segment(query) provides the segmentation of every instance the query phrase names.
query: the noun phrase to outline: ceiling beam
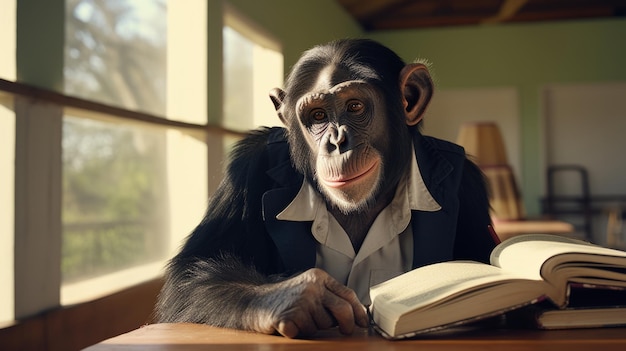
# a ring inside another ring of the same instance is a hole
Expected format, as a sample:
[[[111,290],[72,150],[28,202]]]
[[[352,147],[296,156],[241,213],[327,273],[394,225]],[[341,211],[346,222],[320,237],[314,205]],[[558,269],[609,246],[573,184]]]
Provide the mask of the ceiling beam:
[[[389,11],[389,9],[394,8],[400,4],[405,3],[407,0],[376,0],[372,1],[350,0],[340,0],[339,2],[357,19],[361,21],[364,20],[368,20],[381,14]]]
[[[481,23],[487,24],[490,23],[499,23],[504,22],[515,16],[522,7],[527,4],[528,0],[505,0],[502,4],[498,12],[495,16],[484,19]]]

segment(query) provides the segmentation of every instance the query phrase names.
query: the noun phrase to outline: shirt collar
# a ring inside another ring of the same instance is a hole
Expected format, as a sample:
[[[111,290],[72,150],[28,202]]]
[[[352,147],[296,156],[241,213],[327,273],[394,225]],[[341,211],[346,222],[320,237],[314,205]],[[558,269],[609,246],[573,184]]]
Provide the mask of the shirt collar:
[[[421,175],[415,155],[414,147],[412,150],[411,164],[408,182],[405,177],[405,186],[399,186],[392,203],[404,202],[402,197],[408,200],[408,206],[411,210],[415,210],[431,212],[439,211],[441,207],[432,196],[426,186]],[[304,221],[312,221],[316,218],[317,212],[321,206],[325,206],[321,197],[309,182],[305,178],[301,187],[297,195],[285,209],[276,216],[277,220]]]

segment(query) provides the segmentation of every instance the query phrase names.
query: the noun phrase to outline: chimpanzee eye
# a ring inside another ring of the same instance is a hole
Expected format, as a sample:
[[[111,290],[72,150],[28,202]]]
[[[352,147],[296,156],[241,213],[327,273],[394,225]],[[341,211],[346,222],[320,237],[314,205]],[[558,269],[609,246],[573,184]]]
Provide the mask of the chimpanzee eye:
[[[321,121],[325,119],[326,117],[326,113],[324,110],[320,109],[315,109],[310,112],[310,116],[312,120],[317,121]]]
[[[362,102],[357,100],[352,100],[348,102],[347,107],[347,111],[353,113],[360,113],[364,110],[364,106]]]

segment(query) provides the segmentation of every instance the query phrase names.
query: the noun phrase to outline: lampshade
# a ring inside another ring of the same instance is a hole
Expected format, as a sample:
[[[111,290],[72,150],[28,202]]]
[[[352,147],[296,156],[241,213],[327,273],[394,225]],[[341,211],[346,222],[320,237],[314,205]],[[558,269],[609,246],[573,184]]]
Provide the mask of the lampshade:
[[[462,125],[458,136],[457,143],[465,148],[466,152],[482,171],[486,177],[489,193],[492,217],[499,220],[518,220],[524,217],[524,209],[512,169],[508,164],[505,146],[498,125],[493,122],[469,122]]]
[[[466,152],[479,167],[485,166],[502,165],[507,165],[508,163],[506,151],[498,125],[493,122],[470,122],[462,124],[458,134],[457,143],[465,148]]]

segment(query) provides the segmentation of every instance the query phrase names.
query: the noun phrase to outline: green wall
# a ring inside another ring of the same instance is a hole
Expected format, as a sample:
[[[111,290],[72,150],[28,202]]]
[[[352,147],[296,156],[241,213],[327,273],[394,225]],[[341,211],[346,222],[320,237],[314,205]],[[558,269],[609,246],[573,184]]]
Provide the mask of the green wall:
[[[374,32],[371,37],[389,46],[407,61],[420,57],[432,61],[438,89],[511,86],[516,87],[520,95],[522,170],[521,186],[528,214],[535,215],[539,213],[539,199],[543,194],[544,171],[543,152],[540,148],[542,135],[541,91],[546,85],[558,83],[574,83],[626,81],[626,20],[612,20],[570,21],[557,23],[519,24],[420,30]]]

